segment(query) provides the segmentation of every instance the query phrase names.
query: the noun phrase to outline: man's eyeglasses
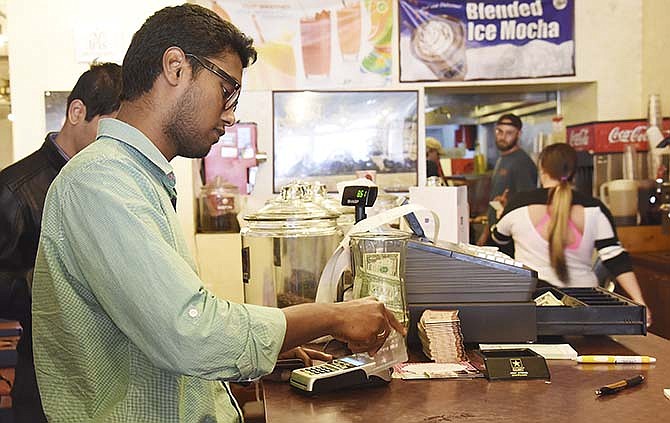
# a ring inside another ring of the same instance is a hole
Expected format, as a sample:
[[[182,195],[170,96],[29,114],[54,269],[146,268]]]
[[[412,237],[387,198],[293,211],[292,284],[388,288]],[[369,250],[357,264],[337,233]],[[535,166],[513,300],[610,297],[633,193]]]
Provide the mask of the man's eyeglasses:
[[[185,55],[194,59],[202,66],[222,79],[234,88],[230,89],[230,90],[223,87],[225,104],[224,106],[224,110],[234,109],[237,105],[241,89],[241,84],[226,72],[212,62],[205,58],[194,55],[186,52]]]

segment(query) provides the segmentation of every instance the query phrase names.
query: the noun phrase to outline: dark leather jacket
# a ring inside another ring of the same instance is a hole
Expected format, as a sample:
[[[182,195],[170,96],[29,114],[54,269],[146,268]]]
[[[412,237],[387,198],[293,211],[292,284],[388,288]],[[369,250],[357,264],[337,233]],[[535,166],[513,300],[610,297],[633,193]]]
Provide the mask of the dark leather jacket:
[[[16,368],[15,381],[12,392],[16,421],[46,421],[41,412],[41,405],[37,388],[32,357],[31,322],[30,311],[31,303],[29,286],[35,261],[40,233],[43,207],[49,186],[66,162],[52,141],[57,133],[49,133],[41,148],[22,160],[0,171],[0,318],[18,320],[25,330],[17,347],[19,357]]]

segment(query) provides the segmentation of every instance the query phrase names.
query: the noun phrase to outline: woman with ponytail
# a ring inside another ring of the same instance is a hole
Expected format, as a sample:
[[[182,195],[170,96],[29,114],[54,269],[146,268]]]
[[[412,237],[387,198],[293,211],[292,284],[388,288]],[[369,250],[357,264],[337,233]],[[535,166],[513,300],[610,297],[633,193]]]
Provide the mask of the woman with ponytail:
[[[626,291],[634,302],[645,305],[628,253],[621,246],[617,237],[613,218],[609,210],[599,200],[572,189],[572,181],[576,171],[577,157],[576,151],[568,144],[558,143],[545,148],[539,158],[539,172],[542,188],[532,191],[519,193],[511,198],[497,224],[491,229],[493,240],[501,245],[515,241],[515,259],[536,270],[540,279],[559,287],[594,287],[599,284],[593,269],[593,251],[596,250],[603,264]],[[647,309],[647,325],[651,324],[651,312]]]

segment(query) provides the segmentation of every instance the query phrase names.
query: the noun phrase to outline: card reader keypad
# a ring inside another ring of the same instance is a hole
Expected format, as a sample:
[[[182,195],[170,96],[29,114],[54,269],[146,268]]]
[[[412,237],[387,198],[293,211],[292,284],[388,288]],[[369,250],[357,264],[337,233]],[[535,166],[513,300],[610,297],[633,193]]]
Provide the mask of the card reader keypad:
[[[341,360],[333,360],[330,364],[337,367],[337,369],[342,369],[342,370],[356,367],[355,365]]]
[[[306,368],[301,369],[301,371],[309,374],[314,375],[325,374],[341,370],[344,370],[356,367],[355,365],[339,360],[334,360],[333,362]]]

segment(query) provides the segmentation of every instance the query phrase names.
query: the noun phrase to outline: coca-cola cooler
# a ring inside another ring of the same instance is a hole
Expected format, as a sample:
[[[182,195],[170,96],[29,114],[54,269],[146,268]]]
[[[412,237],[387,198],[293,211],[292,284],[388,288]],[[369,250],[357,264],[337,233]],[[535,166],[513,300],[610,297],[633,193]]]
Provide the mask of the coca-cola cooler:
[[[660,221],[657,206],[650,204],[649,199],[654,193],[656,186],[655,181],[649,171],[648,156],[649,144],[646,133],[648,125],[647,120],[621,120],[613,121],[591,122],[567,127],[567,133],[568,143],[574,147],[578,152],[579,157],[578,162],[577,185],[581,185],[583,190],[587,191],[589,184],[592,195],[599,198],[601,185],[609,181],[632,178],[638,181],[638,207],[640,224],[655,224]],[[670,119],[664,118],[663,123],[664,129],[670,128]],[[590,184],[586,182],[590,178]]]

